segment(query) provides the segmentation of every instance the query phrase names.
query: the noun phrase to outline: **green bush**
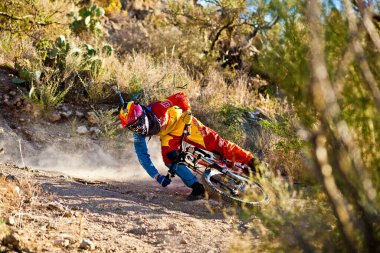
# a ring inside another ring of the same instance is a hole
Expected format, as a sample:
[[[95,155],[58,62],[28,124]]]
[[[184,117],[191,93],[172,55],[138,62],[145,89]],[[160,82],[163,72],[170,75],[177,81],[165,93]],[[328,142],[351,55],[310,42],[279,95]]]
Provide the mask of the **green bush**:
[[[69,16],[75,20],[71,23],[70,28],[75,34],[79,34],[83,32],[83,31],[87,31],[91,33],[96,35],[100,35],[101,31],[101,26],[100,19],[105,13],[104,9],[95,5],[91,5],[93,6],[86,6],[82,8],[78,11],[78,13],[71,12]]]
[[[49,112],[55,108],[58,105],[63,102],[64,98],[69,91],[73,85],[69,85],[65,88],[61,88],[61,82],[53,77],[49,80],[45,80],[39,83],[33,84],[29,92],[29,99],[34,103],[40,106],[42,110]]]

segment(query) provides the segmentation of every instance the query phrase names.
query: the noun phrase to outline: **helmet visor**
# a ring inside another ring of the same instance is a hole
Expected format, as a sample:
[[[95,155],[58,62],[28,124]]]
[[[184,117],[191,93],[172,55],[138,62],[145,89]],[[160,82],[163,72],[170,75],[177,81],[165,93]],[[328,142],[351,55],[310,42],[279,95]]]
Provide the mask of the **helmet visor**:
[[[144,114],[137,118],[136,121],[135,121],[126,127],[129,129],[129,130],[139,134],[146,135],[148,131],[148,124],[149,124],[146,116],[145,113]]]

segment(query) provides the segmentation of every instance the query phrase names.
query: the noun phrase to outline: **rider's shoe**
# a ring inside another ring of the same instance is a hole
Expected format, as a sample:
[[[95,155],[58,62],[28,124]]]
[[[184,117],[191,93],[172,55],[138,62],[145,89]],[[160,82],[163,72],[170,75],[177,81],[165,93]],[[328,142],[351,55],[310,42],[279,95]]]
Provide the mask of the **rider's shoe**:
[[[188,199],[186,200],[193,201],[197,200],[202,199],[205,197],[205,190],[204,186],[200,183],[198,182],[196,182],[189,186],[193,189],[191,193],[187,198]]]
[[[260,171],[258,169],[260,163],[257,158],[252,158],[247,164],[249,168],[246,169],[245,172],[250,175],[252,176],[256,176],[257,174],[260,175]]]

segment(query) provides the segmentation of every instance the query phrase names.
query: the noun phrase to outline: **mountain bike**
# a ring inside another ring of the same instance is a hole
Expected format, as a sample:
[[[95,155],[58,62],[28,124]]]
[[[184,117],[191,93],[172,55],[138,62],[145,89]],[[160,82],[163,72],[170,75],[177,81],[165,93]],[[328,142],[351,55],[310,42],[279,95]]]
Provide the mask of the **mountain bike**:
[[[250,171],[248,165],[232,161],[224,158],[218,154],[204,150],[187,143],[186,138],[190,133],[189,131],[191,126],[190,121],[186,124],[181,138],[179,150],[176,160],[169,170],[167,177],[175,177],[176,166],[179,164],[183,164],[200,176],[204,186],[209,195],[215,195],[223,200],[223,201],[240,206],[255,207],[269,203],[269,197],[259,180],[260,176]]]

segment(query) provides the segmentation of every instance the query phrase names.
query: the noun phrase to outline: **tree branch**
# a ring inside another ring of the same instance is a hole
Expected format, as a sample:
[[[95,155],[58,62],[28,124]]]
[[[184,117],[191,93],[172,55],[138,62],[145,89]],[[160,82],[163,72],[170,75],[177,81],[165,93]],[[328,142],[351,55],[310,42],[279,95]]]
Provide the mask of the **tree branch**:
[[[373,42],[377,48],[380,53],[380,36],[377,31],[375,26],[372,21],[372,17],[373,17],[372,13],[369,12],[368,8],[363,1],[364,0],[358,0],[358,5],[361,15],[362,13],[363,18],[363,22],[366,29]]]
[[[348,0],[344,0],[345,5],[346,9],[346,15],[347,15],[350,34],[353,40],[353,46],[355,55],[361,69],[363,76],[367,83],[374,99],[378,112],[380,112],[380,90],[377,83],[376,79],[370,68],[365,56],[364,50],[357,37],[358,31],[357,23],[357,19],[355,15],[352,11],[352,5]],[[364,22],[364,26],[366,25]],[[380,47],[379,50],[380,52]]]
[[[216,43],[220,36],[223,31],[229,27],[230,27],[233,22],[234,21],[229,21],[228,23],[220,28],[216,34],[212,42],[210,47],[209,52],[212,52],[214,49]]]

